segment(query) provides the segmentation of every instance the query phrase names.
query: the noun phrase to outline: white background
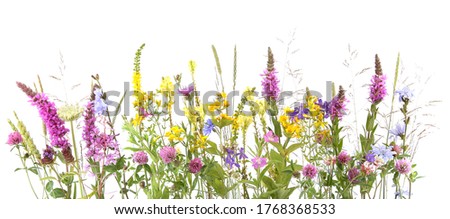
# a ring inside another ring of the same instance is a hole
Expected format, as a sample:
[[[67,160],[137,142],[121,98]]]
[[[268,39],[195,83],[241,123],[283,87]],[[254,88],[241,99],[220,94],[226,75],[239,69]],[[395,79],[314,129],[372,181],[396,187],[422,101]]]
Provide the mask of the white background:
[[[105,90],[122,90],[123,82],[130,81],[133,67],[134,52],[143,43],[147,44],[142,57],[142,72],[144,90],[155,89],[163,75],[185,74],[184,82],[189,83],[187,62],[192,59],[197,61],[198,69],[197,77],[200,89],[214,89],[214,61],[210,47],[213,43],[218,50],[226,80],[231,80],[233,47],[238,46],[238,88],[242,89],[248,85],[259,86],[259,75],[265,67],[267,46],[272,46],[282,78],[286,47],[277,38],[288,40],[292,31],[296,29],[296,39],[294,47],[300,49],[298,55],[291,58],[294,65],[302,69],[304,80],[300,86],[309,86],[316,90],[324,91],[326,80],[349,86],[352,74],[341,64],[348,56],[347,48],[349,44],[359,51],[357,67],[373,67],[373,54],[378,53],[381,58],[384,72],[392,77],[397,53],[401,53],[405,71],[417,72],[433,76],[419,99],[424,100],[443,100],[441,104],[428,112],[436,119],[432,122],[440,128],[422,142],[415,162],[419,164],[418,169],[425,177],[415,184],[414,198],[422,204],[431,206],[448,198],[448,147],[447,108],[449,44],[448,22],[450,18],[445,3],[430,1],[420,3],[405,1],[382,3],[375,1],[366,3],[346,1],[301,1],[251,1],[228,1],[213,3],[209,1],[168,1],[164,3],[133,1],[84,2],[78,1],[72,3],[32,1],[0,1],[0,67],[2,100],[0,115],[0,141],[5,142],[10,131],[6,118],[12,118],[14,109],[26,123],[39,147],[40,135],[40,123],[36,110],[27,103],[27,99],[15,85],[15,80],[31,85],[35,82],[37,73],[41,76],[45,90],[65,100],[62,84],[51,80],[48,76],[58,74],[59,52],[63,53],[65,64],[66,88],[81,82],[80,88],[67,94],[68,102],[75,102],[87,95],[91,74],[100,74]],[[6,144],[0,150],[0,199],[19,201],[33,199],[23,172],[12,172],[21,164]],[[358,83],[364,85],[373,70]],[[359,88],[362,96],[368,88]],[[285,84],[289,87],[289,79]]]

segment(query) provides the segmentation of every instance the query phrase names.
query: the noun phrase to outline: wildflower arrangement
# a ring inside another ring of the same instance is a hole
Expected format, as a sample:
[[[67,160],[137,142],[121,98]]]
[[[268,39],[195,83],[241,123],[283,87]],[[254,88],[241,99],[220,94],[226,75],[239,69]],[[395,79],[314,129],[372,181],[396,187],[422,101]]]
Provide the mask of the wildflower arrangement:
[[[102,87],[98,74],[92,77],[93,82],[86,101],[77,105],[65,105],[58,108],[48,95],[41,89],[33,89],[20,82],[16,84],[42,119],[44,141],[36,140],[37,133],[31,134],[18,114],[14,113],[14,120],[8,120],[11,130],[6,142],[18,155],[31,187],[36,198],[102,198],[120,197],[124,199],[142,197],[153,199],[216,198],[231,198],[284,199],[293,197],[315,199],[390,198],[411,198],[412,185],[419,177],[412,156],[415,149],[409,145],[411,112],[408,107],[414,96],[410,88],[396,89],[397,67],[393,91],[390,95],[387,90],[388,75],[383,73],[379,57],[375,55],[375,71],[367,91],[367,119],[357,145],[347,144],[345,120],[347,116],[349,99],[343,86],[339,86],[337,93],[329,102],[314,95],[307,89],[302,102],[283,107],[279,105],[282,90],[275,65],[274,55],[269,47],[267,65],[260,75],[261,87],[248,87],[237,103],[228,98],[224,85],[217,50],[213,47],[217,68],[218,88],[213,101],[206,103],[200,101],[196,80],[196,62],[189,61],[190,77],[186,80],[180,75],[162,77],[159,88],[145,93],[140,82],[154,79],[141,72],[140,62],[144,44],[136,52],[132,75],[134,116],[122,116],[123,125],[116,125],[120,107],[113,111],[109,111],[107,91]],[[398,103],[393,101],[390,105],[400,107],[399,111],[391,110],[388,117],[392,120],[401,117],[393,128],[388,128],[387,135],[382,136],[378,119],[381,103],[386,102],[387,95],[398,97]],[[183,116],[177,116],[174,111],[174,103],[183,106]],[[236,86],[237,66],[235,57],[233,90]],[[127,138],[126,142],[119,142],[119,134]],[[391,183],[395,188],[395,193],[388,193]],[[256,94],[259,90],[263,94],[260,99]]]

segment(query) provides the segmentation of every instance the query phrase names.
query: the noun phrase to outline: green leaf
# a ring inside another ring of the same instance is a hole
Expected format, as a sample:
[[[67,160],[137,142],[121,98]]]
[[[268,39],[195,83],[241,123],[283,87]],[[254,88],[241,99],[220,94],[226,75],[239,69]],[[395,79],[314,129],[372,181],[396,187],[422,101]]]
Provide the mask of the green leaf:
[[[213,183],[212,182],[212,186],[216,192],[216,193],[222,197],[223,197],[227,194],[228,190],[226,186],[225,185],[223,180],[215,179]]]
[[[54,189],[50,192],[50,196],[56,199],[57,198],[64,198],[66,195],[66,191],[60,188],[56,188]]]
[[[294,192],[296,188],[294,187],[290,187],[292,188],[282,189],[278,190],[277,195],[278,197],[276,198],[284,199],[288,199],[290,195]]]
[[[304,145],[301,143],[295,143],[297,144],[293,144],[289,146],[286,150],[286,156],[287,156],[291,153],[298,149],[299,148],[300,148]]]
[[[45,187],[45,188],[47,192],[51,192],[53,189],[53,185],[54,185],[53,181],[48,181]]]
[[[267,176],[263,176],[262,179],[262,181],[264,185],[269,191],[277,189],[277,187],[275,183],[272,179]]]
[[[282,136],[280,123],[279,122],[275,117],[272,117],[272,122],[274,126],[275,131],[274,129],[276,135],[280,137]]]
[[[278,151],[281,156],[284,156],[285,154],[285,152],[282,145],[280,143],[274,142],[270,142],[270,144],[274,146]]]
[[[133,152],[144,151],[142,149],[129,147],[125,147],[124,150],[129,150]]]

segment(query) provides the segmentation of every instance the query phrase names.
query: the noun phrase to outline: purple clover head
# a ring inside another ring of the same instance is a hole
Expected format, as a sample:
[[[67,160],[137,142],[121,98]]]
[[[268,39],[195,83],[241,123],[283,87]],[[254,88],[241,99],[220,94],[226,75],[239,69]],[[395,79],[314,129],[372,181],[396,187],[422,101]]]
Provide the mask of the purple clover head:
[[[15,131],[11,133],[10,133],[8,137],[7,144],[13,146],[13,145],[17,145],[23,142],[23,139],[20,133],[16,131]]]
[[[195,174],[199,173],[200,172],[202,167],[203,167],[203,164],[200,158],[194,158],[194,159],[190,161],[189,166],[189,172]]]

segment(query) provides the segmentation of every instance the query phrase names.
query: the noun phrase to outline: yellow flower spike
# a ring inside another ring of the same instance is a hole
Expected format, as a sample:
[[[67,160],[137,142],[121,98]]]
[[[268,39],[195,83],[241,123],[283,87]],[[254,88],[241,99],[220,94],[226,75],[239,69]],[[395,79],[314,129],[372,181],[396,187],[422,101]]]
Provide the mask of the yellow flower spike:
[[[246,97],[247,101],[252,101],[254,100],[254,96],[253,92],[254,88],[250,87],[246,87],[245,91],[244,92],[244,96]]]
[[[195,61],[191,60],[189,62],[189,68],[192,75],[194,75],[196,67],[197,66]]]
[[[242,130],[246,130],[250,125],[253,121],[253,117],[252,116],[240,115],[237,117],[237,121],[236,121],[239,126]]]
[[[265,114],[268,107],[267,108],[267,104],[265,100],[256,100],[257,105],[258,105],[257,107],[258,113],[260,116],[264,116],[264,114]]]
[[[171,79],[171,77],[167,76],[162,78],[162,81],[160,86],[161,92],[170,92],[174,91],[174,87],[173,83]],[[170,93],[169,94],[170,96]]]
[[[161,107],[161,100],[157,100],[155,101],[158,107]]]

